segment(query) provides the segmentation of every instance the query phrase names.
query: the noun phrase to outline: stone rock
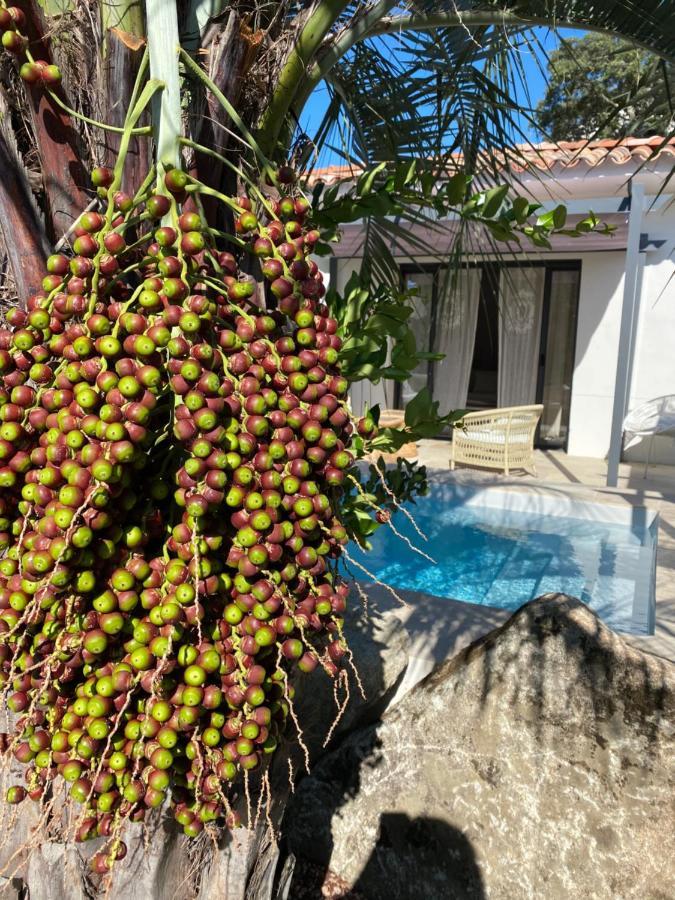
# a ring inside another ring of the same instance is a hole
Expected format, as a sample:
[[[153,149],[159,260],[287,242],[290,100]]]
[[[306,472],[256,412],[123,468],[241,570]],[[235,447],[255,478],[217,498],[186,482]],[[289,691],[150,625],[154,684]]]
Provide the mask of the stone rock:
[[[117,900],[267,900],[272,897],[279,850],[264,820],[254,828],[223,835],[215,846],[205,833],[197,840],[187,840],[166,813],[153,814],[144,838],[141,826],[132,826],[125,840],[130,850],[125,860],[116,867],[108,896]],[[1,822],[5,829],[0,846],[0,874],[9,863],[9,876],[0,881],[0,900],[28,897],[32,900],[82,900],[102,895],[86,863],[101,841],[84,844],[68,844],[30,836],[37,818],[35,805],[26,803],[12,809],[11,830],[7,830],[8,821]],[[397,619],[372,614],[365,619],[355,600],[345,620],[345,632],[367,699],[362,698],[352,676],[349,698],[334,734],[336,739],[349,729],[378,719],[402,678],[408,661],[406,631]],[[298,684],[296,715],[306,726],[303,739],[313,760],[321,755],[323,742],[337,713],[331,681],[322,670],[317,670]],[[270,772],[274,801],[269,815],[278,830],[290,792],[288,762],[291,758],[295,773],[301,772],[305,754],[291,741],[280,750]],[[33,849],[29,855],[24,848],[28,843]]]
[[[352,733],[301,782],[283,823],[289,854],[317,864],[368,900],[521,900],[587,897],[597,900],[664,900],[675,896],[675,666],[632,649],[581,602],[559,595],[550,595],[521,607],[505,624],[443,664],[383,716],[381,722]],[[289,898],[322,897],[320,882],[312,888],[291,884]]]

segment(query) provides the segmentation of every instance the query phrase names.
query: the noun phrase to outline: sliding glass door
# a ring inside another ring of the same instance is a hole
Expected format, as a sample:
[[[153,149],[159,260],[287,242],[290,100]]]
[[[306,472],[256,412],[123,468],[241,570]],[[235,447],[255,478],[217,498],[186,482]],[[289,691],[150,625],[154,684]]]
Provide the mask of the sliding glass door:
[[[443,353],[443,361],[422,361],[409,379],[398,386],[396,402],[400,409],[426,386],[443,411],[466,408],[473,409],[542,403],[544,407],[538,438],[541,447],[566,447],[569,424],[580,272],[579,263],[553,262],[543,264],[501,265],[491,262],[467,267],[450,280],[445,269],[431,266],[403,268],[404,287],[417,290],[411,324],[418,350]]]
[[[526,406],[536,403],[542,318],[544,299],[545,269],[540,266],[522,267],[508,267],[501,268],[499,287],[499,302],[498,389],[498,407]]]
[[[461,409],[466,407],[472,364],[481,288],[481,269],[474,266],[452,271],[441,268],[437,274],[436,302],[432,319],[433,323],[432,351],[443,355],[442,359],[433,364],[432,375],[432,398],[439,401],[441,409]]]
[[[482,269],[473,265],[455,272],[435,267],[424,270],[412,270],[404,273],[404,288],[417,292],[413,304],[414,311],[409,323],[415,337],[418,351],[442,354],[442,360],[423,361],[399,387],[398,401],[403,406],[424,387],[428,388],[434,400],[438,400],[442,410],[465,408],[471,373],[481,289]]]

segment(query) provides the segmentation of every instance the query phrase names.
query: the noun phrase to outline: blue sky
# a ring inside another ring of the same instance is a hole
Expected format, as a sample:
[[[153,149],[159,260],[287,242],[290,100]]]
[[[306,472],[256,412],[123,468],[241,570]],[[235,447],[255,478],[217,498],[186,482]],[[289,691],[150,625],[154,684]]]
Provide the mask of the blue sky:
[[[545,73],[546,65],[545,55],[555,49],[559,43],[557,36],[549,29],[537,28],[533,30],[542,48],[542,53],[538,54],[538,59],[530,52],[522,50],[522,62],[525,70],[529,93],[529,101],[534,106],[544,96],[546,85]],[[323,82],[316,89],[305,106],[301,119],[301,124],[306,133],[313,135],[321,121],[328,103],[328,90]],[[339,155],[325,148],[321,154],[319,165],[328,165],[342,161]],[[567,29],[562,32],[566,38],[580,37],[584,33],[578,30]],[[524,130],[533,141],[538,135],[524,122]],[[522,89],[518,98],[524,106],[529,103]]]

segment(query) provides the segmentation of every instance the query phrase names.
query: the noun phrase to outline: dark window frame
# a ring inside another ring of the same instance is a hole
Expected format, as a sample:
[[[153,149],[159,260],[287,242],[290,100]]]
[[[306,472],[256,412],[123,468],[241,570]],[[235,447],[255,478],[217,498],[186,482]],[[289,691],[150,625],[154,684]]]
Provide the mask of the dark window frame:
[[[546,361],[546,340],[550,315],[552,276],[553,271],[577,271],[579,275],[577,283],[575,319],[572,339],[573,347],[573,372],[576,366],[582,267],[582,260],[578,259],[571,260],[517,261],[503,262],[487,259],[483,261],[466,263],[469,268],[481,268],[481,297],[487,280],[494,279],[498,287],[501,270],[505,268],[542,268],[546,270],[545,277],[541,327],[539,341],[539,360],[535,403],[541,403],[543,399],[544,382]],[[442,263],[405,263],[400,266],[400,287],[404,290],[406,278],[411,275],[424,273],[433,275],[429,336],[426,352],[432,352],[438,306],[438,272],[445,267]],[[434,364],[430,359],[427,363],[427,383],[429,390],[433,392]],[[400,408],[402,388],[401,383],[396,383],[394,400],[396,408]],[[569,437],[569,428],[562,449],[567,452]],[[535,445],[539,443],[539,429],[536,430]],[[442,435],[444,439],[449,439],[449,435]]]

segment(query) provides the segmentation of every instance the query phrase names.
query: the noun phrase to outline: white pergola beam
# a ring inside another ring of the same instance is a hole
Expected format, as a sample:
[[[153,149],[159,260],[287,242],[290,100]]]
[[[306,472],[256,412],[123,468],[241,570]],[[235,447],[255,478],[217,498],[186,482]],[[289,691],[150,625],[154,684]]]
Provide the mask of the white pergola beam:
[[[606,484],[610,487],[617,487],[623,435],[622,425],[626,414],[629,396],[635,336],[640,297],[640,239],[645,198],[644,186],[633,182],[631,192],[631,203],[630,207],[620,328],[616,374]]]

